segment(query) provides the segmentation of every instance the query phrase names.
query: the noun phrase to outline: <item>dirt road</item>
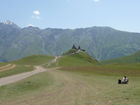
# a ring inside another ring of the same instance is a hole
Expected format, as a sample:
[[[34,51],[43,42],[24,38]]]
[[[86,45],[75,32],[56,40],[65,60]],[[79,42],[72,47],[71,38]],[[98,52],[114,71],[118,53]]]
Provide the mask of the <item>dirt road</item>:
[[[47,68],[48,67],[52,64],[56,63],[57,61],[61,56],[55,56],[55,58],[49,62],[47,63]],[[46,65],[46,64],[42,64],[41,66]]]
[[[11,76],[5,77],[0,79],[0,86],[5,85],[11,83],[13,83],[26,78],[39,73],[42,72],[46,71],[47,70],[39,66],[36,66],[35,70],[30,72],[23,73]]]
[[[37,74],[41,72],[45,72],[47,70],[45,69],[41,66],[35,66],[35,70],[34,70],[30,72],[23,73],[10,76],[6,77],[0,78],[0,86],[1,86],[12,83],[22,80],[31,76]],[[9,64],[0,68],[0,71],[8,70],[15,67],[17,65],[13,65]],[[60,58],[56,56],[54,59],[49,62],[48,61],[48,65],[52,65],[50,64],[57,62],[57,59]]]

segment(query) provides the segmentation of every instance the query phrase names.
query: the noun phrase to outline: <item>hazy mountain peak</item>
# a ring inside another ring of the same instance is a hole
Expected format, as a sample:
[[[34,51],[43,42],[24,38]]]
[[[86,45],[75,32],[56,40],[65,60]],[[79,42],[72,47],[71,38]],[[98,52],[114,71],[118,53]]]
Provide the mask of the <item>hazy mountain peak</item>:
[[[5,20],[7,21],[1,22],[0,23],[2,26],[3,27],[8,27],[6,26],[18,29],[20,29],[20,27],[13,22],[9,20]]]
[[[21,30],[25,30],[36,31],[40,31],[40,28],[32,26],[27,26],[29,27],[25,27]]]
[[[5,20],[7,21],[3,22],[3,24],[11,25],[15,24],[9,20]]]
[[[7,21],[0,22],[1,24],[8,25],[16,25],[17,26],[15,23],[9,20],[5,20]]]

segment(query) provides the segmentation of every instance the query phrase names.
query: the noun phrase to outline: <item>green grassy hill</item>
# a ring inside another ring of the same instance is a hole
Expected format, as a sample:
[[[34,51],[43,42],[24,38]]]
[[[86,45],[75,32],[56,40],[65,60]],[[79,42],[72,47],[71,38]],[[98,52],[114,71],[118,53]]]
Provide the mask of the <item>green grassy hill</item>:
[[[3,66],[7,65],[5,64],[7,63],[0,62],[0,67]]]
[[[2,71],[2,69],[0,69],[0,78],[8,76],[17,74],[30,71],[34,70],[34,66],[43,64],[47,64],[48,62],[54,58],[55,57],[43,55],[34,55],[32,56],[26,57],[15,61],[4,63],[0,63],[0,67],[10,64],[13,65],[15,65],[15,67],[7,70]]]
[[[51,69],[46,72],[40,73],[15,83],[3,86],[0,87],[0,105],[18,105],[22,103],[24,105],[45,105],[43,104],[52,105],[80,105],[135,105],[139,105],[140,101],[140,83],[139,85],[140,77],[140,63],[112,64],[101,64],[95,59],[89,56],[86,52],[72,49],[67,52],[57,59],[56,65],[51,65],[52,67],[56,66],[62,67],[58,70]],[[12,70],[10,70],[14,72],[9,75],[16,73],[23,72],[29,70],[33,70],[32,67],[36,65],[46,64],[53,59],[55,60],[54,57],[47,56],[43,55],[35,55],[33,56],[25,57],[25,58],[15,61],[9,63],[18,65]],[[118,85],[117,80],[126,74],[130,81],[128,85]],[[27,65],[31,65],[29,69]],[[1,64],[2,66],[6,64]],[[6,72],[9,73],[10,71]]]
[[[34,56],[29,56],[18,60],[11,62],[17,64],[31,65],[37,65],[44,64],[53,59],[54,57],[53,56],[39,55],[32,55]]]
[[[62,57],[60,57],[59,61],[58,59],[58,64],[56,65],[63,66],[79,66],[92,65],[99,64],[97,60],[87,54],[87,53],[83,51],[79,51],[75,49],[72,49],[68,51],[69,52],[64,53]]]
[[[140,51],[137,52],[131,55],[119,58],[109,60],[105,61],[103,61],[101,62],[107,64],[116,63],[140,63]]]

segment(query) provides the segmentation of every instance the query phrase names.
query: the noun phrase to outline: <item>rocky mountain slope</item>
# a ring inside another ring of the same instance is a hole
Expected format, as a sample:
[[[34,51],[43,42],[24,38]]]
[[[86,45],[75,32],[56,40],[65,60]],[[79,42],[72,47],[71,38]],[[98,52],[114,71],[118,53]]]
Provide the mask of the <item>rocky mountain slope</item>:
[[[99,60],[103,60],[115,58],[125,56],[135,52],[140,49],[140,33],[136,33],[120,31],[109,27],[91,27],[87,28],[71,29],[58,29],[52,28],[40,29],[36,27],[29,27],[21,28],[19,27],[15,24],[11,22],[9,24],[7,23],[0,23],[0,61],[9,61],[21,58],[22,57],[28,56],[36,54],[58,55],[59,55],[71,48],[74,43],[77,46],[81,45],[81,48],[85,49],[89,54]]]

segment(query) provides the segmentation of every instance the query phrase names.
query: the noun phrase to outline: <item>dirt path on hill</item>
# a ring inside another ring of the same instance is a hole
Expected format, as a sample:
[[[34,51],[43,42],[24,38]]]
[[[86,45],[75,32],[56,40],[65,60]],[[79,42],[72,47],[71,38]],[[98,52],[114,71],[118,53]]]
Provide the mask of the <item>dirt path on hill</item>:
[[[36,69],[33,71],[19,74],[7,77],[1,78],[0,81],[0,86],[16,82],[31,76],[39,73],[47,71],[49,75],[53,77],[54,81],[54,84],[39,93],[29,97],[25,97],[21,99],[18,99],[13,102],[10,102],[11,105],[49,105],[94,105],[92,104],[96,105],[97,100],[93,100],[93,97],[96,96],[97,92],[96,88],[93,88],[86,80],[85,82],[79,74],[79,76],[75,74],[63,71],[57,70],[59,68],[46,69],[40,66],[36,66]],[[54,57],[56,58],[52,60],[51,63],[55,63],[59,57]]]
[[[47,70],[39,66],[36,66],[35,70],[30,72],[27,72],[19,74],[6,77],[1,78],[0,81],[0,86],[12,83],[16,82],[31,76],[39,73],[42,72],[46,71]]]
[[[6,77],[0,78],[0,86],[1,86],[12,83],[22,80],[36,74],[47,71],[46,69],[41,66],[35,66],[35,70],[31,71],[32,72],[27,72],[23,73],[10,76]],[[8,70],[13,68],[17,65],[13,65],[9,64],[8,65],[1,67],[0,71]],[[57,59],[60,57],[55,57],[55,58],[47,64],[51,65],[53,63],[57,62]]]
[[[14,64],[8,64],[4,66],[1,66],[0,68],[0,72],[12,69],[16,67],[16,65]]]
[[[55,58],[46,64],[46,63],[39,66],[47,65],[48,68],[51,64],[55,63],[58,64],[56,63],[57,61],[61,56],[55,56]]]

